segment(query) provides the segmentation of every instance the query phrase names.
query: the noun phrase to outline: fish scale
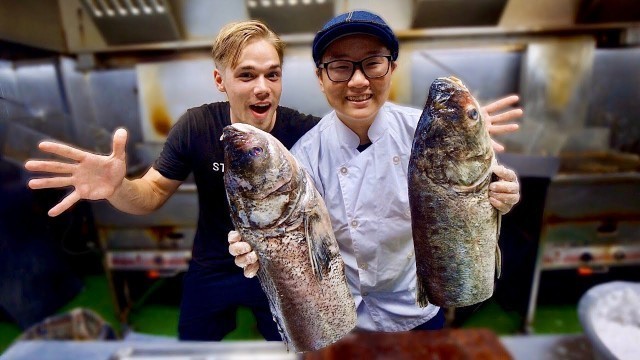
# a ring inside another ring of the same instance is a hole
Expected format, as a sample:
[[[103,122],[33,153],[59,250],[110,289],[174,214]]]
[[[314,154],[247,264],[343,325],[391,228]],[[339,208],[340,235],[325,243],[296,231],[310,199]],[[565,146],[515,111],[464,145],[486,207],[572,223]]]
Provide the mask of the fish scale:
[[[355,303],[347,284],[344,272],[344,266],[325,205],[311,179],[285,147],[271,135],[247,124],[234,124],[224,128],[225,168],[224,178],[233,222],[236,229],[257,254],[260,266],[257,276],[269,302],[272,314],[287,347],[297,352],[318,350],[340,339],[354,328],[356,323]]]
[[[498,245],[500,214],[489,202],[488,189],[492,176],[492,166],[496,162],[489,135],[479,105],[460,80],[451,77],[437,79],[432,83],[427,100],[416,130],[409,163],[408,186],[414,245],[416,257],[417,285],[416,302],[423,307],[429,303],[448,308],[470,306],[492,297],[495,279],[500,274],[501,260]]]

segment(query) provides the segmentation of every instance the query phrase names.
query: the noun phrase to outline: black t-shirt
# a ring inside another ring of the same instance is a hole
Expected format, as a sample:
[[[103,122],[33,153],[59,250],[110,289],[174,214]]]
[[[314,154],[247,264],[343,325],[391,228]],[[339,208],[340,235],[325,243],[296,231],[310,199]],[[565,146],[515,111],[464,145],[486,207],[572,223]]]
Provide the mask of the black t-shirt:
[[[223,178],[224,160],[224,150],[220,139],[224,127],[231,124],[230,117],[230,106],[228,102],[217,102],[189,109],[171,129],[160,156],[152,166],[166,178],[183,181],[192,171],[198,191],[199,210],[198,225],[192,251],[192,257],[198,264],[222,271],[240,271],[228,251],[227,233],[233,229]],[[317,117],[306,115],[285,107],[279,106],[276,113],[276,121],[271,133],[289,149],[294,145],[296,141],[319,121]]]

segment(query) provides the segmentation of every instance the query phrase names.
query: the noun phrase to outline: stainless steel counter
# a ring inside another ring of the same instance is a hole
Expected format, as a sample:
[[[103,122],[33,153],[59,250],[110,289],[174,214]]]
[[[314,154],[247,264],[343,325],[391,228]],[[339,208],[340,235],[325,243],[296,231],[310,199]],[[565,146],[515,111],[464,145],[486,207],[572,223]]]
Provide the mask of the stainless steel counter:
[[[288,353],[281,342],[243,341],[208,343],[194,342],[148,341],[22,341],[12,345],[0,358],[4,360],[38,359],[45,360],[90,359],[104,360],[181,359],[222,359],[226,360],[247,359],[255,360],[278,359],[302,359],[298,354]],[[583,334],[563,335],[529,335],[503,336],[500,340],[515,360],[542,359],[548,360],[581,359],[593,359],[591,346]]]

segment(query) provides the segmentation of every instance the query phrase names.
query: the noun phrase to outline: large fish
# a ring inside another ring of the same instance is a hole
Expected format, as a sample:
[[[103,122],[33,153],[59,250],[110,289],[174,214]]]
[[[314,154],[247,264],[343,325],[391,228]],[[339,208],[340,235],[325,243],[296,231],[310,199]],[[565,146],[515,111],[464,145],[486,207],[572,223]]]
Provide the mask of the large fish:
[[[414,136],[408,172],[408,184],[417,271],[417,303],[423,307],[430,303],[444,307],[464,307],[481,302],[492,296],[495,278],[500,276],[501,259],[498,241],[501,214],[489,203],[488,188],[492,178],[492,165],[496,162],[487,128],[478,103],[461,81],[453,77],[436,79],[431,85],[428,97]]]
[[[352,330],[356,323],[355,303],[349,290],[344,272],[344,266],[325,205],[312,180],[286,148],[270,134],[246,124],[234,124],[224,128],[225,170],[224,178],[233,221],[243,240],[249,243],[258,256],[260,265],[258,277],[262,287],[268,297],[272,313],[287,346],[298,352],[317,350],[337,341]]]

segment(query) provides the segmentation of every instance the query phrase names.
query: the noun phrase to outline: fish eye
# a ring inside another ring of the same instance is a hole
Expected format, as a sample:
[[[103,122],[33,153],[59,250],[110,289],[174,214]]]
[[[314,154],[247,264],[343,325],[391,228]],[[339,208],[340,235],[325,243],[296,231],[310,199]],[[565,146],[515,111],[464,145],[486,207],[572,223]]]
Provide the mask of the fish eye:
[[[467,117],[473,120],[478,120],[479,113],[478,112],[475,108],[470,108],[472,109],[467,110]]]
[[[254,147],[250,150],[250,154],[253,156],[258,156],[263,153],[263,149],[260,147]]]

